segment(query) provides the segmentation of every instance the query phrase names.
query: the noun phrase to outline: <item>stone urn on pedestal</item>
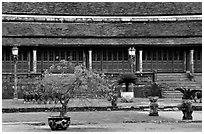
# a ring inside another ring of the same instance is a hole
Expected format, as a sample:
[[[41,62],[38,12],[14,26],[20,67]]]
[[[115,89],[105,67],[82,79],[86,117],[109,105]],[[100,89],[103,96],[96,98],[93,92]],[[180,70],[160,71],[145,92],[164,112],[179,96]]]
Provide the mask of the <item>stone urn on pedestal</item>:
[[[194,90],[183,88],[176,88],[175,90],[179,91],[183,94],[182,98],[182,102],[179,106],[178,104],[178,109],[182,111],[183,115],[183,118],[181,119],[186,120],[191,120],[193,119],[192,115],[193,111],[192,103],[193,101],[193,97],[196,92],[200,92],[200,90]]]
[[[157,84],[156,82],[153,82],[151,85],[144,88],[146,93],[145,92],[146,96],[147,97],[148,97],[150,102],[149,107],[150,109],[149,116],[159,116],[158,112],[158,108],[159,106],[157,100],[158,102],[158,99],[162,97],[161,90],[162,90],[162,86]]]
[[[148,97],[150,102],[149,108],[150,108],[149,116],[159,116],[158,111],[158,106],[159,106],[157,102],[158,101],[158,97],[154,96],[150,96]]]

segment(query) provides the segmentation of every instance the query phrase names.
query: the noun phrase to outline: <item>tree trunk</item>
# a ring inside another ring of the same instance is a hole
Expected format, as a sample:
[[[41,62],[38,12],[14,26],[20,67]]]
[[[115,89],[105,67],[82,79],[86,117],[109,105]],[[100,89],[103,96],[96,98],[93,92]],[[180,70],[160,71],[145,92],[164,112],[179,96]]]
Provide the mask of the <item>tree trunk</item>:
[[[67,112],[67,105],[69,101],[69,99],[67,100],[65,100],[64,103],[60,103],[62,104],[61,112],[60,110],[60,116],[64,116]]]
[[[67,105],[62,105],[61,111],[60,112],[60,116],[64,116],[67,112]]]
[[[129,83],[125,83],[126,88],[126,92],[128,92]]]

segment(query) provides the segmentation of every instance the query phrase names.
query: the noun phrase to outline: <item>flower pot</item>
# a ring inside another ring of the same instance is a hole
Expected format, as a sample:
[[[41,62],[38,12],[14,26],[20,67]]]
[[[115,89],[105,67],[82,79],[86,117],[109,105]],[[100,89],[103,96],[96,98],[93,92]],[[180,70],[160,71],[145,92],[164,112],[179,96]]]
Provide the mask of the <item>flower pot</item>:
[[[127,101],[127,102],[131,102],[134,97],[134,92],[121,92],[121,97]]]
[[[149,104],[150,109],[149,116],[159,116],[158,113],[158,105],[157,101],[159,97],[155,96],[149,96],[148,99],[149,97],[150,105]]]
[[[65,130],[69,127],[70,123],[70,117],[64,116],[52,116],[48,117],[48,125],[50,126],[51,130],[55,131],[58,130]]]
[[[186,120],[192,120],[193,119],[192,115],[193,111],[192,104],[192,100],[184,99],[183,98],[182,103],[179,107],[179,108],[182,112],[183,114],[183,118],[181,119]]]

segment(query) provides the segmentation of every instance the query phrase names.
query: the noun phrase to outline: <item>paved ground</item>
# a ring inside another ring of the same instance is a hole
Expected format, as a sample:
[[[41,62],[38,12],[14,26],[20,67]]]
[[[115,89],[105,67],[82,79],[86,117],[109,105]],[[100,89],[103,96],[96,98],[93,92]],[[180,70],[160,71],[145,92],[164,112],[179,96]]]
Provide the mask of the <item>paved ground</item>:
[[[153,117],[148,116],[149,111],[139,111],[129,110],[127,111],[105,111],[69,112],[68,115],[71,116],[71,126],[65,131],[76,132],[145,132],[147,131],[152,132],[156,131],[163,132],[202,132],[202,111],[193,111],[193,121],[189,122],[184,122],[181,120],[183,115],[181,111],[159,111],[159,116]],[[47,123],[47,117],[51,115],[58,115],[58,113],[42,112],[31,112],[27,113],[23,112],[24,113],[2,113],[2,132],[47,132],[51,131]],[[2,104],[2,108],[35,108],[52,107],[56,104],[38,104],[28,103],[24,104],[22,99],[15,102],[12,100],[3,100]],[[110,102],[106,100],[75,100],[70,100],[70,107],[79,107],[88,106],[105,107],[110,106]],[[148,98],[135,98],[132,103],[124,103],[118,102],[118,107],[129,107],[148,106],[149,102]],[[181,99],[159,99],[158,102],[160,107],[165,106],[176,106],[181,103]],[[202,106],[202,103],[193,103],[194,106]],[[58,103],[56,106],[60,106]]]
[[[94,132],[92,131],[101,132],[118,132],[122,131],[131,132],[157,131],[164,132],[202,132],[202,125],[201,121],[202,117],[202,111],[194,111],[193,116],[193,122],[189,123],[185,122],[182,122],[181,117],[182,119],[182,112],[178,111],[159,112],[159,116],[153,117],[148,116],[148,112],[138,111],[97,111],[93,112],[71,112],[67,114],[71,117],[71,126],[65,131],[80,132]],[[51,131],[47,123],[47,117],[50,115],[55,115],[59,113],[38,112],[40,113],[2,113],[2,123],[3,121],[2,130],[4,132],[34,132],[38,131],[43,132],[47,132]],[[38,123],[38,122],[45,123],[45,125],[29,125],[31,124],[35,124],[35,122]]]

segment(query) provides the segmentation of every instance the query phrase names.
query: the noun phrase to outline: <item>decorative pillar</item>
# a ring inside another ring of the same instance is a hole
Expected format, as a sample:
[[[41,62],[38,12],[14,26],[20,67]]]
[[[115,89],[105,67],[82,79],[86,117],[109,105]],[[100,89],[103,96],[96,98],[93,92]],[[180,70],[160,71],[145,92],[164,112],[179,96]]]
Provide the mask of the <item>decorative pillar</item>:
[[[193,59],[195,58],[193,58],[194,52],[193,48],[191,51],[190,49],[190,69],[191,73],[194,73],[194,63]]]
[[[92,68],[92,50],[89,50],[89,69],[91,72]]]
[[[143,69],[142,66],[142,52],[144,51],[140,50],[139,51],[139,70],[141,73]]]
[[[37,50],[33,50],[33,73],[36,73],[37,71]]]

